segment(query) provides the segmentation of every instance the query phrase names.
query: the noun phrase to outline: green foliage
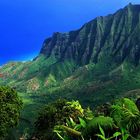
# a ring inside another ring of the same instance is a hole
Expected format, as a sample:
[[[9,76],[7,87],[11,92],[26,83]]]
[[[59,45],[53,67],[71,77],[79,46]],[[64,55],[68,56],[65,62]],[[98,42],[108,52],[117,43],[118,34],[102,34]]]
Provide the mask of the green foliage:
[[[65,140],[65,139],[80,138],[81,136],[81,132],[79,132],[79,131],[74,129],[67,126],[62,125],[58,125],[54,127],[54,131],[52,132],[55,132],[60,139],[64,139]]]
[[[70,120],[67,119],[66,127],[65,125],[58,125],[54,127],[54,131],[58,136],[59,138],[61,135],[61,138],[69,139],[74,138],[74,139],[78,139],[82,138],[82,134],[81,131],[86,128],[86,126],[87,124],[85,120],[79,117],[79,123],[74,122],[72,118],[68,119]]]
[[[110,140],[116,138],[117,139],[119,135],[120,137],[121,133],[120,132],[116,132],[113,134],[114,135],[108,138],[105,137],[105,133],[103,129],[102,130],[101,126],[99,126],[99,131],[100,129],[101,134],[96,134],[100,139],[105,140]]]
[[[114,127],[114,123],[113,119],[109,117],[100,116],[98,117],[94,117],[90,122],[89,120],[88,127],[89,131],[91,129],[98,129],[99,124],[102,128],[107,129],[112,129]]]
[[[111,108],[111,104],[109,103],[107,103],[96,107],[95,112],[95,116],[103,115],[104,116],[108,116],[110,113],[111,109],[109,108]]]
[[[104,105],[102,106],[104,111],[104,106],[108,113],[109,112],[107,116],[102,116],[98,115],[97,111],[98,109],[96,111],[96,116],[94,117],[93,113],[89,108],[85,109],[83,109],[79,102],[74,100],[70,102],[68,102],[65,100],[59,100],[46,106],[41,112],[36,123],[37,132],[35,133],[38,138],[42,140],[48,139],[52,139],[71,140],[73,139],[78,140],[98,140],[99,138],[103,140],[110,140],[119,139],[124,140],[137,138],[139,137],[140,123],[140,113],[135,103],[131,100],[127,98],[125,98],[118,100],[114,101],[113,105],[109,104],[109,107]],[[102,113],[102,108],[98,111]]]
[[[74,101],[74,100],[70,102],[66,102],[68,103],[66,104],[72,108],[76,109],[76,110],[80,111],[81,114],[85,113],[84,112],[84,110],[79,102],[80,101]]]
[[[132,135],[137,135],[137,134],[140,130],[140,113],[135,103],[131,100],[127,98],[123,98],[123,99],[116,101],[114,105],[112,105],[112,111],[111,115],[119,127],[127,129]]]
[[[77,102],[71,101],[73,102],[67,102],[66,100],[60,99],[55,102],[45,106],[39,114],[38,118],[35,124],[37,137],[38,137],[42,140],[47,139],[55,139],[55,136],[53,132],[54,126],[59,125],[64,125],[64,127],[67,122],[67,119],[71,118],[71,122],[74,126],[74,122],[78,122],[79,121],[78,117],[82,117],[83,115],[81,111],[82,110],[83,110],[81,106],[79,106],[79,102],[75,101]]]
[[[84,118],[88,121],[93,119],[94,115],[92,110],[88,107],[87,109],[84,109]]]
[[[105,130],[103,131],[107,132],[107,134],[111,133],[112,129],[113,131],[114,126],[114,122],[112,118],[110,117],[98,116],[100,117],[95,117],[90,121],[88,122],[87,126],[84,130],[83,133],[84,137],[87,137],[88,139],[93,138],[91,139],[95,139],[95,133],[96,135],[99,131],[99,126],[100,126]]]
[[[79,101],[69,101],[62,99],[60,99],[56,101],[44,106],[41,110],[38,115],[38,117],[35,123],[35,130],[32,136],[34,136],[39,139],[42,140],[47,140],[45,139],[52,140],[74,140],[72,139],[79,140],[98,140],[99,138],[104,140],[108,140],[112,139],[113,140],[117,137],[117,140],[119,139],[123,140],[132,139],[136,138],[139,139],[139,121],[140,117],[139,115],[140,113],[137,107],[133,101],[127,98],[124,98],[119,100],[115,100],[111,106],[111,103],[103,104],[102,106],[98,107],[93,111],[89,109],[91,108],[83,109]],[[33,114],[31,113],[30,113],[28,117],[29,117]],[[25,101],[26,105],[29,102]],[[31,107],[30,105],[29,108]],[[108,113],[103,113],[106,112]]]
[[[131,136],[126,129],[122,128],[121,127],[122,140],[126,140]]]
[[[8,87],[0,87],[0,139],[3,139],[7,134],[9,129],[16,126],[18,122],[20,115],[20,110],[22,106],[22,103],[20,99],[18,98],[17,93],[15,90]]]

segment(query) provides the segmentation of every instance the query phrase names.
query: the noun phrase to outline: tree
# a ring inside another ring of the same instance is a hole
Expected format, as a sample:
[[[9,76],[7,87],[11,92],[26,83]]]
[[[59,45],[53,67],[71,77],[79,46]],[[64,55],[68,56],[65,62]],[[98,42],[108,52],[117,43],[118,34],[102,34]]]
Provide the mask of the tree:
[[[74,101],[68,102],[67,101],[63,99],[60,99],[56,101],[47,105],[40,111],[37,121],[35,123],[35,129],[36,127],[35,136],[38,138],[42,140],[51,140],[55,139],[56,140],[57,138],[56,134],[53,131],[55,126],[57,125],[61,125],[65,126],[67,122],[67,119],[72,118],[74,122],[79,122],[79,117],[82,117],[83,115],[83,111],[84,111],[78,101]],[[66,126],[65,129],[67,128]]]
[[[22,103],[20,99],[18,98],[17,93],[15,90],[10,88],[11,87],[6,87],[2,86],[1,88],[0,86],[0,139],[4,139],[6,136],[8,132],[9,128],[11,128],[17,125],[18,123],[19,118],[20,114],[20,110],[22,106]]]

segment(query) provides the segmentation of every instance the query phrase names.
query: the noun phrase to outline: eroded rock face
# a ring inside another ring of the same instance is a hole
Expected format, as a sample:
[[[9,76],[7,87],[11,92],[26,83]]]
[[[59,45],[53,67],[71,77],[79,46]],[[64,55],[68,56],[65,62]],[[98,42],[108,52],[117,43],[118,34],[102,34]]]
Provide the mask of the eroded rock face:
[[[105,17],[98,17],[95,19],[86,24],[80,29],[76,31],[72,31],[67,33],[54,33],[52,37],[45,40],[42,48],[40,54],[44,54],[47,58],[51,56],[54,56],[60,61],[64,59],[70,59],[74,60],[80,65],[89,64],[87,63],[92,62],[96,63],[103,57],[110,55],[116,62],[120,63],[125,60],[128,59],[137,66],[139,64],[140,56],[140,6],[138,5],[133,5],[129,4],[128,6],[112,15],[109,15]]]

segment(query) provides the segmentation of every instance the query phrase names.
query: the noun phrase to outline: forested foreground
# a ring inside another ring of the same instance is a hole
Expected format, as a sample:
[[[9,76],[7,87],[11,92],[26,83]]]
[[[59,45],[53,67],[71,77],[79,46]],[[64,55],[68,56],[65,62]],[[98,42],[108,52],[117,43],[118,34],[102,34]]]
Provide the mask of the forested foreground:
[[[49,104],[44,105],[40,110],[36,119],[32,133],[28,134],[23,134],[20,139],[23,140],[31,140],[29,139],[36,140],[140,140],[140,100],[135,101],[131,99],[125,98],[121,99],[117,99],[110,103],[106,103],[100,106],[93,108],[87,107],[89,108],[83,108],[79,101],[68,101],[64,99],[59,99]],[[15,90],[8,87],[0,87],[0,140],[10,140],[10,132],[14,127],[18,125],[18,122],[20,118],[20,111],[22,108],[22,102],[19,98]]]
[[[8,140],[9,138],[7,139],[7,136],[10,132],[13,127],[17,126],[20,116],[20,111],[22,108],[22,102],[19,98],[16,91],[15,90],[8,87],[0,87],[0,140],[5,140],[5,138]]]
[[[36,129],[34,135],[37,138],[43,140],[78,140],[112,140],[131,140],[135,139],[139,140],[140,138],[140,110],[139,112],[140,106],[139,101],[138,99],[136,105],[135,102],[127,98],[123,98],[123,99],[116,100],[111,103],[107,103],[103,105],[99,106],[95,109],[86,108],[86,109],[82,108],[81,104],[77,101],[71,101],[71,102],[61,99],[60,99],[53,103],[45,106],[40,113],[38,118],[36,122],[35,123],[35,127]]]

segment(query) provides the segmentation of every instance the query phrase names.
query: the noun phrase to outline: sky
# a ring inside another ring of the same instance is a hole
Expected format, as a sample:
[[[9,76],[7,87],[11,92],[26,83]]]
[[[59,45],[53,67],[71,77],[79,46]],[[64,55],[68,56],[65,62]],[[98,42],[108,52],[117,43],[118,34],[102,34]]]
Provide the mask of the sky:
[[[139,4],[140,0],[0,0],[0,66],[10,61],[24,61],[29,60],[33,58],[38,55],[41,48],[43,42],[46,38],[51,36],[55,32],[67,32],[71,30],[75,30],[81,27],[85,23],[93,19],[98,16],[104,16],[113,13],[119,9],[122,8],[131,2],[133,4]]]

